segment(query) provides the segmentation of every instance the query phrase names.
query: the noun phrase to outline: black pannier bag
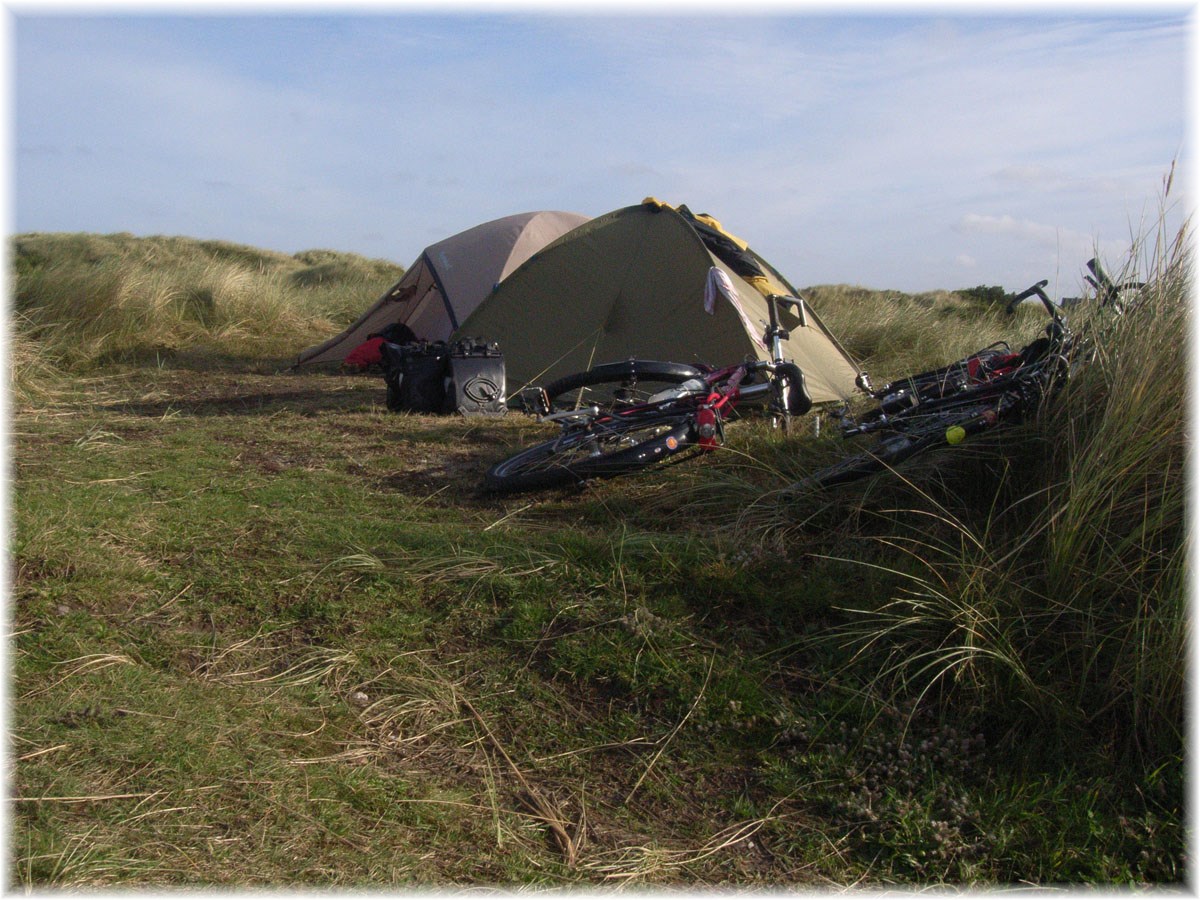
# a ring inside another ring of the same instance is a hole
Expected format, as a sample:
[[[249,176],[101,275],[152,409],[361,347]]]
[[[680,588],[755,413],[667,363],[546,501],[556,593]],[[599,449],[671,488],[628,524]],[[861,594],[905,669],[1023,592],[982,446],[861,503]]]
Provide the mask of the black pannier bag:
[[[381,351],[387,394],[386,402],[388,410],[424,413],[445,412],[449,349],[445,342],[418,341],[403,344],[385,343]]]
[[[387,390],[387,406],[388,410],[424,413],[459,413],[465,416],[503,416],[507,413],[506,382],[504,360],[498,344],[478,338],[466,338],[453,343],[418,341],[401,344],[384,342],[381,349],[381,358]]]
[[[465,416],[504,416],[507,410],[505,363],[498,344],[481,338],[463,338],[451,344],[449,355],[449,377],[446,392],[447,412],[457,412]]]

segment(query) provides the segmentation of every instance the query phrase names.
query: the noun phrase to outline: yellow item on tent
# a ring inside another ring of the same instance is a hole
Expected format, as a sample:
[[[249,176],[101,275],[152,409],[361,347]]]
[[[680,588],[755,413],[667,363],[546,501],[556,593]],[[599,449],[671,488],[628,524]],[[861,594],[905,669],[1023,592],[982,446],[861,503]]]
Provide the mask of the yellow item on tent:
[[[763,276],[745,276],[742,278],[750,284],[764,296],[769,296],[774,293],[767,278]]]
[[[732,241],[743,250],[748,249],[748,243],[742,239],[726,231],[718,220],[707,214],[692,214],[694,218],[714,229]],[[678,211],[678,207],[672,207],[652,196],[648,196],[642,201],[642,205],[648,206],[656,209],[669,208]]]
[[[713,217],[707,214],[697,214],[696,219],[710,226],[732,241],[742,250],[747,250],[749,246],[747,242],[724,229],[720,222]]]

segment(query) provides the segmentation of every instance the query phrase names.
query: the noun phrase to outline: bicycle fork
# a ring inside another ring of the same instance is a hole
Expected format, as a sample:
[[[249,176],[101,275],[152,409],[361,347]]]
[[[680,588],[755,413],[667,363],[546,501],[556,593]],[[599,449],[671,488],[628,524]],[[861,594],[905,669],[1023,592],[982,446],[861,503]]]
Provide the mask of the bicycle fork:
[[[706,404],[697,410],[695,418],[698,438],[697,447],[704,452],[714,450],[723,443],[723,431],[721,418],[713,405]]]
[[[740,390],[741,383],[750,370],[745,365],[736,370],[720,389],[712,391],[696,411],[695,418],[697,434],[697,447],[702,451],[711,451],[723,444],[723,408],[735,400]]]
[[[783,356],[783,342],[791,335],[781,325],[778,310],[780,304],[789,303],[795,305],[802,327],[807,326],[807,318],[803,298],[768,295],[767,300],[769,322],[765,337],[770,346],[771,358],[767,368],[772,380],[774,415],[773,421],[777,428],[782,420],[784,435],[791,436],[791,417],[805,415],[812,408],[812,402],[802,370],[793,362],[785,360]]]

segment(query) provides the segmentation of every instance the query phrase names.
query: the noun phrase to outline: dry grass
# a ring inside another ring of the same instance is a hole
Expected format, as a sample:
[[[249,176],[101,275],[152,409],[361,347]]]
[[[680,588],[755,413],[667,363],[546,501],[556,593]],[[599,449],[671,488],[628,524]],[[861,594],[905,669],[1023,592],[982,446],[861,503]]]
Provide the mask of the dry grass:
[[[1027,339],[1031,325],[1025,316],[1008,317],[1000,310],[965,300],[952,292],[940,291],[914,295],[842,285],[821,285],[804,291],[832,332],[878,384],[930,366],[931,361],[950,360],[980,349],[981,341],[1008,340],[1018,347]]]
[[[111,361],[169,359],[184,351],[239,357],[289,358],[309,344],[337,332],[351,318],[376,299],[404,271],[398,266],[329,251],[311,251],[291,257],[226,243],[175,238],[134,238],[128,235],[33,235],[14,237],[16,338],[27,349],[13,361],[20,368],[19,383],[33,383],[40,375],[31,363],[77,373]]]

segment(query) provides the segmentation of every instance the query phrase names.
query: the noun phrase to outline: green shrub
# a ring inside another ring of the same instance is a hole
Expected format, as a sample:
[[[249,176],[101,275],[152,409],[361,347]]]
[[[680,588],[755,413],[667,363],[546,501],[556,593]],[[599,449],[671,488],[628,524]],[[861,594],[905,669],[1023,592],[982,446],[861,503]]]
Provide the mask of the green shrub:
[[[1012,299],[1013,295],[1005,291],[1003,287],[980,285],[972,288],[960,289],[953,292],[967,300],[985,306],[1001,306],[1006,304]]]

